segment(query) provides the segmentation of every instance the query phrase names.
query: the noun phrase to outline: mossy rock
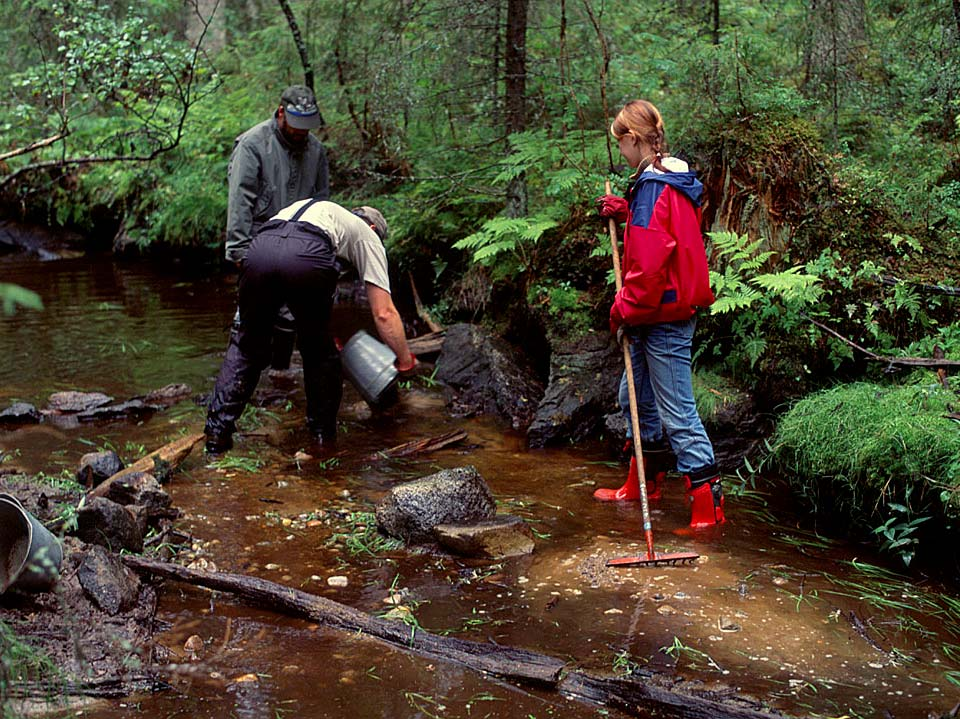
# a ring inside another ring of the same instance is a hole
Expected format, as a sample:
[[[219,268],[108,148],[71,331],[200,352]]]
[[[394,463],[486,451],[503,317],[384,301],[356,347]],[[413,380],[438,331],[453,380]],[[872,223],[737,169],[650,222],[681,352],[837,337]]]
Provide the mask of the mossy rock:
[[[851,507],[854,521],[864,521],[887,516],[886,505],[909,501],[913,509],[942,514],[949,523],[960,518],[960,424],[946,416],[949,403],[956,401],[956,395],[937,384],[890,386],[867,383],[852,383],[817,393],[800,401],[782,417],[773,440],[773,456],[784,475],[797,491],[822,506],[835,498]],[[836,496],[821,498],[825,489]]]

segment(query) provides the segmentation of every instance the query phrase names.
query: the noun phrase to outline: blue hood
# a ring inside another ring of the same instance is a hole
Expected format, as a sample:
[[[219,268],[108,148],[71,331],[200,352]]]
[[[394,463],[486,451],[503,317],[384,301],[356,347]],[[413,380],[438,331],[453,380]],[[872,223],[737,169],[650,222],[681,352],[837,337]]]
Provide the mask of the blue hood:
[[[672,186],[686,196],[695,207],[700,207],[704,188],[703,184],[698,180],[695,171],[688,171],[684,172],[676,172],[660,173],[646,172],[642,173],[633,187],[635,193],[641,184],[649,182],[654,182]]]

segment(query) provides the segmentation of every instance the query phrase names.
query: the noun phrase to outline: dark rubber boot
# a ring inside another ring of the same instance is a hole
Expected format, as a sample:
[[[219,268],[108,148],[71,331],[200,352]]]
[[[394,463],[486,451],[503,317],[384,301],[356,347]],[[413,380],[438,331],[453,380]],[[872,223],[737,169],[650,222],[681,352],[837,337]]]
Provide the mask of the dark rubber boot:
[[[209,454],[220,454],[232,448],[232,436],[236,429],[236,425],[256,387],[263,366],[266,362],[266,357],[251,357],[240,350],[240,333],[234,330],[231,334],[225,357],[208,404],[208,409],[204,431],[207,437],[205,448]]]
[[[655,444],[649,449],[645,446],[642,452],[646,482],[646,487],[648,500],[658,500],[662,498],[662,487],[668,470],[674,466],[672,454],[665,446]]]
[[[270,368],[274,370],[289,370],[291,358],[296,342],[296,333],[294,327],[285,325],[279,317],[277,322],[272,329],[271,346]]]
[[[208,428],[204,430],[207,436],[204,448],[205,453],[216,456],[224,453],[233,448],[232,433],[222,433]]]
[[[343,379],[341,359],[333,342],[329,341],[319,350],[313,347],[309,348],[305,355],[302,347],[300,352],[304,359],[304,382],[307,401],[307,424],[316,441],[322,445],[329,445],[336,442],[337,430],[337,416],[343,393]]]
[[[687,487],[687,496],[691,509],[691,519],[689,527],[694,530],[708,528],[723,524],[726,520],[724,514],[724,497],[720,477],[716,476],[711,479],[701,481],[694,485],[691,481],[689,476],[685,475],[684,479]]]

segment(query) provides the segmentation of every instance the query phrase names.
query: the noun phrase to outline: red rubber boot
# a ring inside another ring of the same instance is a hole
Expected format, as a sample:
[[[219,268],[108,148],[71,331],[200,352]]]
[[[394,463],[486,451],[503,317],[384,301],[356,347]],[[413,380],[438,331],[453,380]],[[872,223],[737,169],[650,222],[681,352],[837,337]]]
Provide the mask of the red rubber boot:
[[[636,457],[632,457],[629,471],[627,479],[623,486],[618,489],[608,489],[604,488],[598,489],[593,494],[594,498],[600,501],[631,501],[640,499],[639,479],[636,461]]]
[[[691,507],[691,519],[689,527],[693,530],[709,528],[722,524],[726,521],[723,510],[724,500],[721,482],[719,476],[693,487],[689,476],[684,475],[687,489],[687,497]]]

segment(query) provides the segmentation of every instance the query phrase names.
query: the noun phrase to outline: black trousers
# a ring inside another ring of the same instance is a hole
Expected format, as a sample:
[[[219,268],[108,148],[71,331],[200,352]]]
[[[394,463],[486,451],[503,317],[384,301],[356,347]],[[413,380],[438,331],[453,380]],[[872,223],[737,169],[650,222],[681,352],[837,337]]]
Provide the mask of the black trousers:
[[[221,436],[234,433],[237,422],[255,390],[261,374],[271,361],[271,338],[278,310],[285,304],[293,317],[303,364],[305,392],[307,399],[307,422],[311,430],[329,441],[335,437],[337,414],[342,396],[342,372],[339,354],[329,330],[329,321],[338,274],[334,249],[327,234],[310,224],[296,221],[272,221],[263,226],[252,242],[241,269],[239,285],[239,323],[232,333],[208,408],[206,434]]]

